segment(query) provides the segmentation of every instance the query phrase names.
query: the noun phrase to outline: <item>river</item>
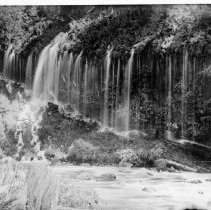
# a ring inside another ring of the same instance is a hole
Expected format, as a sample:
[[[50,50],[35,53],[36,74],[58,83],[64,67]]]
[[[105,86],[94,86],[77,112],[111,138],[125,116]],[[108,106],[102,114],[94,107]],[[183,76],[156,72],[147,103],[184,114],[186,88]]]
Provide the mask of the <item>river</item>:
[[[211,174],[207,174],[187,172],[159,172],[153,169],[137,168],[107,167],[93,166],[57,165],[59,166],[52,166],[53,171],[57,174],[60,179],[65,179],[72,183],[73,186],[78,186],[85,190],[94,190],[103,201],[104,203],[101,209],[112,210],[139,210],[177,210],[189,208],[202,209],[211,209]],[[99,178],[101,175],[107,173],[111,173],[116,176],[116,180],[105,181]]]

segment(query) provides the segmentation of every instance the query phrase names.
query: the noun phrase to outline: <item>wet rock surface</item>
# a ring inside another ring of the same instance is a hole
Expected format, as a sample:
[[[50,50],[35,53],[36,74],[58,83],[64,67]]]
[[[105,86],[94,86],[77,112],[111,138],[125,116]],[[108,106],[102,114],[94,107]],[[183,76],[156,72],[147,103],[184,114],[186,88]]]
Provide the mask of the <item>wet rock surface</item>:
[[[100,175],[97,179],[97,180],[106,181],[113,181],[117,179],[116,175],[111,173],[107,173]]]

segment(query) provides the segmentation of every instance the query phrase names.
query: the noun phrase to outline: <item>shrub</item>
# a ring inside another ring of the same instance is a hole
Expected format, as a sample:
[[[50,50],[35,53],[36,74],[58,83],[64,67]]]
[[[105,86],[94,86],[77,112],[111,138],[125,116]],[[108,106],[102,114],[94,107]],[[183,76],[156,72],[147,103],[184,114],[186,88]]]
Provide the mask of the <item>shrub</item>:
[[[70,185],[65,182],[63,182],[61,186],[61,192],[59,198],[59,204],[58,202],[59,207],[62,207],[66,209],[72,208],[83,209],[101,209],[102,202],[96,192],[92,190],[85,190],[75,186]]]
[[[139,165],[140,163],[144,163],[144,166],[148,166],[149,167],[154,166],[154,164],[156,160],[161,158],[163,154],[163,149],[159,147],[154,147],[148,150],[144,149],[140,149],[137,153],[136,157],[138,157],[135,160],[135,166],[136,164]]]
[[[99,151],[96,154],[96,158],[95,160],[98,165],[114,165],[119,164],[120,161],[118,156],[114,153],[110,153],[97,150]]]
[[[96,159],[96,155],[98,148],[94,147],[91,143],[87,142],[82,139],[77,139],[79,140],[74,141],[70,148],[69,148],[67,160],[70,161],[74,161],[78,163],[87,162],[91,163],[95,161]]]
[[[17,139],[14,138],[14,135],[15,131],[13,130],[6,130],[8,131],[4,131],[4,134],[5,138],[2,138],[0,142],[0,147],[6,156],[12,156],[16,154],[17,154]]]
[[[26,171],[20,164],[15,164],[12,162],[8,162],[10,163],[0,163],[0,209],[4,210],[9,209],[15,209],[19,207],[19,209],[25,209],[26,200],[26,196],[24,194],[26,187],[25,183]]]
[[[30,165],[27,167],[22,164],[14,162],[10,162],[8,163],[0,163],[0,209],[4,210],[13,209],[30,209],[34,210],[37,209],[44,209],[46,210],[55,209],[58,202],[56,198],[57,198],[57,180],[55,176],[53,176],[52,172],[44,165],[38,164],[34,165]]]
[[[57,198],[57,192],[58,183],[56,177],[52,174],[51,170],[46,167],[46,165],[37,164],[37,165],[30,166],[27,176],[27,180],[26,180],[28,187],[27,194],[27,198],[28,204],[31,209],[41,209],[46,210],[55,209],[57,205],[58,201]]]
[[[144,167],[148,166],[149,167],[154,166],[155,160],[159,159],[162,157],[163,153],[163,149],[159,145],[149,149],[140,149],[136,151],[135,151],[131,149],[126,149],[117,151],[117,154],[119,158],[120,162],[119,164],[122,166],[125,166],[129,164],[132,164],[133,166]]]
[[[95,163],[99,165],[110,164],[110,165],[119,163],[119,159],[117,155],[116,154],[112,152],[104,151],[94,146],[90,143],[83,140],[84,139],[79,139],[75,141],[74,141],[70,148],[69,149],[67,157],[67,161],[78,163],[78,164],[83,163],[88,163],[93,164]]]
[[[46,159],[51,160],[51,158],[57,158],[61,160],[61,159],[65,159],[66,158],[66,154],[63,152],[62,151],[60,148],[56,148],[56,146],[52,145],[47,146],[44,150],[45,152],[45,155]]]
[[[0,147],[4,152],[5,155],[13,155],[16,153],[17,147],[16,148],[17,141],[14,137],[15,130],[16,128],[15,126],[17,122],[18,115],[20,108],[20,106],[17,100],[13,100],[12,103],[5,95],[1,94],[0,95]]]
[[[122,166],[126,166],[128,164],[133,164],[136,157],[136,154],[134,150],[130,149],[124,149],[122,150],[118,150],[116,153],[119,159],[119,165]]]
[[[14,162],[9,162],[7,163],[0,163],[0,210],[7,210],[12,209],[16,210],[20,209],[33,210],[53,210],[58,208],[61,209],[68,207],[72,208],[93,209],[98,209],[101,205],[101,201],[95,191],[91,190],[84,190],[79,187],[71,185],[69,179],[67,180],[62,176],[61,182],[58,182],[57,176],[53,174],[51,170],[47,166],[43,164],[24,165],[20,163]]]

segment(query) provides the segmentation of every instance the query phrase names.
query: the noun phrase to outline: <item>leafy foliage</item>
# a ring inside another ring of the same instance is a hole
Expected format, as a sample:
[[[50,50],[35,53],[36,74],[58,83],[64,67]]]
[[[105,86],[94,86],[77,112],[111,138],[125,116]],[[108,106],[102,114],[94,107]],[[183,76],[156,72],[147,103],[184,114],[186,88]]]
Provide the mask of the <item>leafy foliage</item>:
[[[183,47],[192,44],[199,44],[204,47],[210,39],[210,34],[211,12],[210,6],[204,5],[158,5],[154,6],[82,6],[40,6],[2,7],[0,11],[1,23],[1,34],[0,41],[2,51],[11,42],[15,43],[17,49],[22,50],[27,49],[34,46],[33,42],[37,42],[37,38],[41,37],[45,34],[51,38],[52,28],[59,29],[57,33],[68,30],[69,36],[62,49],[69,49],[78,52],[83,49],[85,54],[91,54],[99,56],[104,55],[108,45],[112,45],[117,56],[124,56],[128,54],[131,47],[139,43],[147,41],[147,46],[152,48],[157,52],[165,52],[169,49],[179,50]],[[69,30],[67,25],[63,25],[63,29],[58,26],[65,23],[69,23]]]
[[[0,16],[4,25],[5,25],[4,30],[5,28],[4,33],[6,37],[7,41],[5,44],[7,45],[10,43],[12,43],[16,45],[18,49],[20,49],[22,44],[29,40],[29,39],[33,39],[33,36],[38,36],[42,34],[45,28],[49,25],[51,21],[47,20],[46,18],[42,18],[40,19],[41,12],[42,11],[35,7],[25,7],[15,6],[13,7],[2,7],[0,10]]]
[[[86,143],[83,139],[79,139],[75,141],[74,141],[72,145],[69,149],[68,154],[69,154],[67,158],[70,161],[74,161],[76,160],[78,162],[90,162],[90,161],[95,159],[95,155],[96,155],[97,148],[95,147],[91,144],[87,142]]]
[[[70,6],[6,6],[0,8],[0,17],[1,21],[0,23],[1,29],[0,44],[1,48],[0,49],[5,50],[10,43],[13,43],[18,51],[23,51],[27,49],[35,46],[40,37],[44,38],[45,45],[51,40],[53,39],[52,34],[54,36],[62,30],[62,25],[65,31],[64,23],[68,23],[71,19],[80,17],[86,8],[82,7]],[[39,43],[38,48],[39,50]],[[54,30],[51,29],[54,28]]]

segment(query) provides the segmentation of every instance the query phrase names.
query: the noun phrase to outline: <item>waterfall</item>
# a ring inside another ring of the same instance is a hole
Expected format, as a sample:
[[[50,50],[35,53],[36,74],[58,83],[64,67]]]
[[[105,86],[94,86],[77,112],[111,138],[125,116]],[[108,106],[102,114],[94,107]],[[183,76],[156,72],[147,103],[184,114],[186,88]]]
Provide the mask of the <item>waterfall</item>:
[[[111,59],[111,55],[113,48],[111,48],[107,50],[106,63],[106,70],[105,81],[105,85],[104,102],[104,108],[103,121],[103,125],[106,127],[110,126],[109,125],[108,120],[109,122],[108,110],[108,106],[109,90],[109,79]]]
[[[4,57],[3,72],[6,78],[12,79],[14,78],[14,74],[16,69],[15,52],[15,50],[13,44],[10,44],[6,52],[5,53]]]
[[[83,109],[84,116],[86,116],[87,108],[86,106],[87,100],[88,84],[88,62],[86,58],[85,70],[84,75],[84,95],[83,93],[84,99],[83,98],[84,104],[84,111]]]
[[[194,56],[193,65],[193,90],[194,94],[193,101],[193,117],[192,121],[193,137],[193,141],[194,141],[196,133],[195,124],[196,119],[195,112],[195,107],[196,109],[195,105],[195,101],[196,97],[195,99],[196,84],[196,59]]]
[[[171,56],[169,56],[168,67],[168,93],[167,104],[168,108],[167,123],[168,130],[167,131],[167,139],[171,140],[172,139],[171,128],[171,119],[172,121],[171,117],[172,119],[171,112],[172,96],[172,89],[171,91],[172,85],[172,67]]]
[[[111,99],[112,97],[112,101],[111,105],[112,103],[111,110],[111,127],[114,127],[115,125],[115,105],[114,107],[115,103],[114,97],[115,91],[114,93],[115,79],[115,64],[113,61],[112,76],[112,89],[111,91],[112,95]]]
[[[185,100],[186,95],[187,81],[187,73],[188,57],[188,53],[186,50],[184,54],[183,53],[183,58],[182,75],[181,90],[182,96],[181,94],[182,99],[181,108],[181,138],[185,138],[185,132],[184,134],[185,127],[186,115],[185,117],[186,113]]]
[[[19,62],[19,77],[18,81],[21,82],[22,82],[23,75],[22,70],[22,60],[23,59],[19,58],[19,54],[18,53],[15,66],[17,66],[18,68],[18,64]]]
[[[117,73],[116,89],[116,95],[115,110],[115,129],[118,130],[119,130],[120,126],[121,128],[120,122],[121,124],[121,121],[118,111],[119,102],[120,92],[119,93],[120,89],[119,85],[120,77],[120,60],[118,60]]]
[[[124,131],[127,132],[129,131],[130,127],[130,98],[131,82],[131,77],[132,73],[133,61],[135,49],[132,49],[131,51],[131,55],[127,64],[125,72],[125,77],[124,88],[123,88],[125,92],[124,91],[124,96],[125,108],[124,106],[125,111],[124,126]]]
[[[59,75],[59,71],[60,71],[58,59],[58,55],[59,45],[62,41],[66,39],[67,35],[67,33],[60,33],[60,34],[56,36],[52,43],[51,43],[44,48],[40,55],[37,66],[33,84],[33,100],[38,99],[42,100],[44,102],[51,101],[58,102],[58,95]]]
[[[33,83],[33,74],[32,65],[33,57],[33,53],[30,53],[30,54],[27,61],[26,72],[25,82],[26,88],[31,89],[32,89]]]
[[[3,64],[3,72],[6,77],[8,76],[9,71],[9,67],[10,63],[9,65],[10,55],[11,54],[13,47],[12,43],[11,46],[10,44],[7,50],[4,55]]]
[[[167,95],[167,121],[168,131],[171,131],[172,115],[172,88],[177,81],[181,79],[181,120],[181,132],[182,138],[184,138],[186,109],[186,101],[185,103],[187,84],[188,54],[187,50],[183,52],[182,78],[175,78],[177,74],[173,54],[167,57],[167,63],[158,57],[155,61],[155,57],[149,56],[142,57],[138,56],[134,58],[135,53],[135,49],[131,49],[128,61],[124,63],[123,60],[111,58],[113,47],[108,47],[105,59],[101,60],[97,57],[90,60],[87,59],[83,61],[82,51],[77,56],[67,52],[59,52],[61,44],[67,37],[68,33],[61,33],[56,36],[54,40],[41,51],[37,64],[33,84],[32,83],[33,73],[34,53],[29,54],[26,65],[26,75],[25,79],[26,87],[33,90],[32,101],[37,99],[43,102],[53,101],[54,103],[63,102],[70,104],[72,108],[88,117],[94,118],[98,120],[99,118],[105,127],[112,127],[119,131],[127,132],[131,129],[135,127],[139,128],[142,121],[139,120],[142,116],[145,117],[145,112],[139,113],[139,107],[142,102],[137,96],[138,90],[142,91],[146,96],[145,89],[152,89],[149,100],[157,99],[159,106],[163,105]],[[16,52],[13,45],[10,45],[5,53],[4,62],[4,73],[9,78],[23,78],[23,73],[21,66],[24,67],[25,62]],[[148,129],[149,125],[155,122],[149,123],[144,118],[142,123],[146,122],[144,127]],[[161,79],[167,69],[165,81]],[[151,86],[147,86],[147,82],[151,79]],[[102,102],[100,91],[103,92],[103,104]],[[165,63],[167,65],[162,71],[162,65]],[[136,80],[132,85],[132,77]],[[132,107],[134,112],[129,113]],[[164,82],[166,87],[167,93],[164,88]],[[149,73],[148,69],[153,69]],[[133,105],[131,99],[135,101]],[[105,65],[101,64],[105,61]],[[194,80],[194,87],[196,81]]]
[[[69,76],[68,78],[69,64],[69,58],[68,51],[66,51],[62,54],[64,55],[60,54],[59,55],[58,61],[59,81],[59,88],[58,101],[62,102],[63,103],[68,103],[69,98],[68,93],[68,82]]]
[[[67,84],[68,98],[68,104],[70,104],[70,93],[71,83],[70,76],[73,64],[73,55],[71,52],[69,55],[68,64],[67,79]]]
[[[116,130],[118,130],[120,126],[119,123],[118,107],[119,105],[119,94],[120,86],[119,88],[120,84],[119,86],[120,76],[120,58],[118,61],[117,73],[116,90],[116,95],[115,110],[115,125],[114,125]]]
[[[79,108],[80,102],[80,89],[81,79],[82,71],[81,62],[82,54],[82,50],[81,53],[78,55],[76,60],[75,63],[73,71],[72,79],[71,96],[71,103],[75,110],[79,112],[80,110],[80,106]]]

